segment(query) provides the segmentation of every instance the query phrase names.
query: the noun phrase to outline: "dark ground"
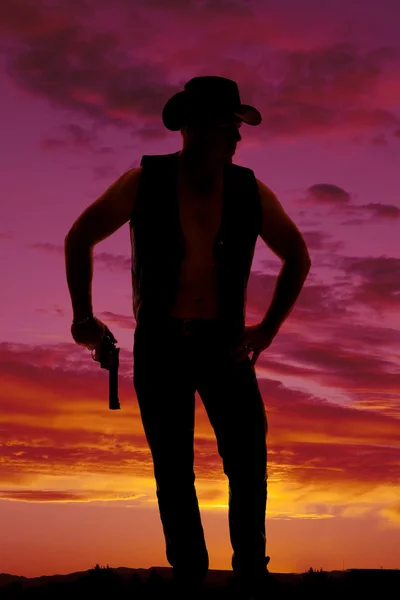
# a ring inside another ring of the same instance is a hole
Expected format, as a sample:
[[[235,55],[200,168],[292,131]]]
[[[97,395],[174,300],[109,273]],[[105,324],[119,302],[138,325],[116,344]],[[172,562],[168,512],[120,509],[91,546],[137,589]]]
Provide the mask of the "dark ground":
[[[20,577],[7,574],[0,574],[0,599],[5,600],[21,598],[34,599],[55,599],[106,598],[120,600],[146,600],[168,598],[168,583],[172,576],[172,569],[168,567],[153,567],[149,569],[109,568],[96,565],[92,570],[62,575],[45,576],[33,578]],[[400,597],[400,570],[371,570],[355,569],[327,572],[320,570],[315,571],[311,570],[302,574],[275,573],[271,574],[284,585],[279,593],[271,591],[268,595],[268,600],[276,598],[319,598],[317,600],[350,598],[356,600],[363,598],[379,598],[383,593],[387,597]],[[203,596],[204,600],[235,598],[229,585],[232,579],[232,571],[210,570],[207,577]]]

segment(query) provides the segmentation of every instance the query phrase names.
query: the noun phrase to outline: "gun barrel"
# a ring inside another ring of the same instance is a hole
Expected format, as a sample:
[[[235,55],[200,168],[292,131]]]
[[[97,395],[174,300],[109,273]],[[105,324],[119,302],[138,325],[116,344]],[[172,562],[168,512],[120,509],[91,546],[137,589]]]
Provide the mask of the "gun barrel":
[[[118,397],[118,379],[119,357],[120,348],[116,348],[114,344],[107,335],[102,338],[99,353],[95,352],[94,356],[92,352],[92,359],[100,363],[101,367],[109,371],[109,409],[112,410],[120,409],[120,405]]]
[[[111,368],[109,372],[109,410],[115,410],[120,409],[120,405],[118,395],[118,368]]]
[[[109,410],[116,410],[120,409],[120,405],[118,395],[118,376],[119,360],[119,356],[120,348],[113,347],[113,357],[112,364],[109,371]]]

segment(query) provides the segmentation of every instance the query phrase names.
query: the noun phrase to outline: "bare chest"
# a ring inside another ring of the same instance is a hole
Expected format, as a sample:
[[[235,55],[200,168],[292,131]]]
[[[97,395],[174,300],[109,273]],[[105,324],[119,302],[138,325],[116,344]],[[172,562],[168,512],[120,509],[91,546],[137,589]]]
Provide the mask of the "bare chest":
[[[198,253],[205,252],[208,254],[213,248],[216,237],[220,229],[222,216],[223,196],[222,182],[207,192],[198,193],[182,184],[178,186],[178,200],[180,224],[187,250],[189,254],[193,252]]]

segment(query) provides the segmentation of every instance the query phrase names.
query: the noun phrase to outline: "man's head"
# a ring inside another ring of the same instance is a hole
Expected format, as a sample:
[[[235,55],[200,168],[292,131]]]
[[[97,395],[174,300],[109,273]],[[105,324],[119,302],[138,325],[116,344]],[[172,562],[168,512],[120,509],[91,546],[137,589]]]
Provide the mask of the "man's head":
[[[217,166],[222,163],[231,162],[237,143],[241,138],[238,130],[242,122],[255,127],[263,121],[260,112],[252,106],[241,102],[238,84],[233,80],[217,76],[201,76],[193,78],[185,84],[184,90],[176,93],[166,102],[162,112],[162,119],[166,128],[172,131],[181,131],[183,138],[183,149],[187,150],[186,155],[198,158],[203,162]]]
[[[238,142],[242,139],[239,132],[242,123],[241,119],[234,116],[206,116],[192,114],[184,117],[180,130],[183,138],[183,149],[191,151],[200,157],[206,157],[210,162],[220,163],[231,162],[233,156]]]

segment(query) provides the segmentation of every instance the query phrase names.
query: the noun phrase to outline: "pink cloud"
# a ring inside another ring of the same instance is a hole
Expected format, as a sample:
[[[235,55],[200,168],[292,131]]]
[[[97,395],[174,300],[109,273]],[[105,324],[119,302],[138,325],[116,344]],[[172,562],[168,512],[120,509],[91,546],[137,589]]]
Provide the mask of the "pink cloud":
[[[129,431],[110,434],[95,427],[101,422],[93,419],[96,414],[107,410],[107,387],[95,364],[92,370],[81,362],[81,349],[72,344],[61,344],[46,348],[2,344],[0,351],[0,375],[2,396],[3,447],[0,477],[3,482],[24,483],[24,474],[63,474],[68,467],[69,472],[128,473],[135,464],[135,471],[144,477],[152,477],[152,461],[140,420],[135,420],[135,427]],[[266,407],[269,424],[270,474],[293,481],[328,482],[342,483],[350,479],[358,485],[385,483],[391,484],[398,475],[398,419],[388,411],[350,407],[333,403],[312,394],[291,389],[274,380],[261,378],[259,383]],[[346,384],[348,394],[353,396],[362,381],[364,391],[383,378],[376,367],[374,376],[368,380],[358,364],[361,358],[334,362],[334,353],[324,355],[320,346],[312,355],[303,344],[302,353],[297,349],[298,357],[306,363],[310,381],[320,372],[320,383]],[[201,435],[209,428],[203,412],[198,418],[198,436],[195,443],[200,456],[199,477],[216,478],[221,471],[221,460],[216,450],[215,440]],[[134,398],[131,368],[132,354],[121,352],[120,398]],[[286,366],[279,371],[279,362],[266,358],[267,367],[278,376],[283,370],[288,377],[299,374],[300,368],[291,365],[295,352],[286,358]],[[127,400],[123,409],[137,413],[137,404]],[[69,424],[68,410],[74,405],[74,425]],[[88,421],[86,414],[90,409],[92,427],[84,426]],[[52,425],[57,416],[57,427]]]
[[[21,502],[29,502],[38,503],[42,502],[46,503],[61,502],[82,502],[112,500],[133,500],[142,494],[119,494],[104,490],[100,492],[95,491],[87,492],[51,491],[43,490],[28,490],[13,490],[0,492],[0,499]]]
[[[27,9],[11,9],[7,17],[9,35],[19,43],[8,47],[8,72],[15,84],[35,94],[48,99],[55,108],[72,110],[78,115],[89,117],[99,126],[108,123],[122,128],[129,122],[137,128],[142,139],[162,139],[168,134],[161,124],[161,111],[167,99],[182,88],[187,75],[219,74],[239,81],[243,101],[256,104],[265,119],[259,129],[248,131],[248,139],[258,139],[265,136],[280,138],[316,135],[338,135],[387,128],[397,131],[400,122],[394,113],[379,105],[383,82],[390,70],[385,67],[398,61],[399,53],[395,48],[384,47],[362,52],[354,46],[326,41],[326,47],[297,49],[299,33],[283,48],[279,48],[279,40],[287,27],[278,11],[258,14],[252,7],[230,2],[191,4],[185,7],[175,4],[162,11],[158,2],[151,3],[155,10],[151,21],[148,2],[134,11],[130,5],[120,2],[121,15],[126,14],[125,22],[118,33],[97,29],[82,26],[91,3],[84,4],[76,11],[67,11],[64,3],[50,10],[42,6],[30,8],[30,26],[23,25]],[[196,21],[188,17],[196,6]],[[159,62],[159,48],[163,51],[164,63]],[[100,15],[105,5],[99,2],[98,9]],[[379,89],[377,100],[374,106],[374,92]],[[135,52],[131,47],[131,39],[135,39]],[[263,59],[256,59],[262,47]],[[270,41],[266,56],[265,39]],[[172,18],[179,11],[179,20]],[[147,39],[142,35],[145,27]]]

